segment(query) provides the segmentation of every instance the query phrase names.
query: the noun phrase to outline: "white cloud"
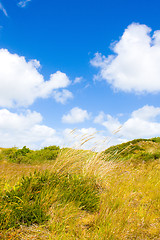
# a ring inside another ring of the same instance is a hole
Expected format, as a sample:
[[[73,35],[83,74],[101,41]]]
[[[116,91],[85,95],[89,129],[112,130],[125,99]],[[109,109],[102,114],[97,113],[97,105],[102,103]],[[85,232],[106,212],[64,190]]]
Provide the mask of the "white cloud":
[[[38,98],[47,98],[53,95],[53,90],[67,87],[71,82],[68,78],[65,73],[58,71],[55,73],[50,75],[50,79],[47,81],[45,81],[43,75],[37,70],[41,67],[39,61],[35,60],[26,61],[25,57],[22,57],[16,54],[11,54],[8,50],[4,49],[0,49],[0,107],[7,107],[26,106],[30,105]]]
[[[25,145],[33,149],[38,148],[45,146],[47,141],[57,145],[61,143],[61,140],[54,129],[46,126],[42,124],[42,117],[40,113],[34,112],[29,111],[29,110],[22,114],[13,113],[9,111],[6,109],[1,109],[0,112],[0,146],[3,147],[11,147],[15,146],[18,147],[22,147]]]
[[[131,116],[133,116],[131,117],[135,119],[136,118],[148,121],[149,120],[154,120],[159,114],[160,116],[160,108],[158,107],[151,106],[145,105],[145,106],[135,111],[134,110]]]
[[[51,85],[47,84],[50,85],[47,87],[55,89],[63,88],[67,87],[70,83],[70,82],[67,76],[65,75],[67,74],[62,73],[59,71],[58,71],[55,73],[50,75],[50,81],[51,79],[50,84]]]
[[[149,106],[147,105],[137,110],[132,112],[131,117],[123,123],[120,123],[118,119],[111,116],[107,119],[101,118],[101,115],[97,116],[96,120],[97,119],[100,119],[100,121],[95,121],[106,127],[106,129],[110,132],[118,130],[118,126],[122,126],[119,131],[119,133],[125,140],[127,139],[129,140],[139,138],[149,138],[153,137],[160,136],[160,123],[157,119],[160,115],[160,109],[159,107]],[[107,116],[109,115],[104,115]]]
[[[2,11],[7,18],[8,16],[7,11],[6,10],[3,6],[1,2],[0,4],[0,10],[2,10]]]
[[[63,91],[55,91],[53,92],[53,96],[56,101],[57,102],[61,102],[59,103],[65,104],[68,100],[73,98],[73,94],[68,90],[66,89],[61,90]]]
[[[115,118],[108,114],[104,114],[104,112],[100,112],[100,114],[94,119],[94,123],[98,123],[102,125],[107,128],[108,131],[112,134],[113,132],[118,130],[121,126],[121,125],[117,118]]]
[[[32,0],[23,0],[21,1],[17,4],[18,6],[23,8],[26,7],[27,3],[31,1]]]
[[[80,123],[84,122],[84,121],[89,119],[90,117],[87,111],[77,107],[73,108],[72,108],[68,114],[64,115],[63,114],[62,121],[62,122],[72,124],[76,123]]]
[[[127,92],[132,92],[141,93],[145,92],[149,93],[160,92],[160,30],[156,31],[151,35],[151,30],[148,26],[134,23],[129,25],[118,42],[115,43],[112,47],[114,54],[107,57],[103,56],[99,53],[96,54],[94,59],[91,60],[91,64],[96,67],[100,67],[100,71],[97,77],[104,79],[116,89],[121,90]]]
[[[83,78],[84,77],[76,77],[74,81],[74,85],[75,84],[82,82]]]
[[[106,116],[106,114],[102,111],[95,117],[94,122],[95,123],[99,123],[99,124],[103,123]]]
[[[102,134],[104,133],[102,132],[98,132],[96,128],[90,127],[91,128],[86,128],[76,129],[74,132],[73,130],[68,128],[63,131],[63,138],[66,146],[72,147],[78,149],[87,149],[96,151],[100,151],[104,150],[110,146],[109,140],[111,140]]]
[[[135,111],[131,114],[131,118],[128,119],[123,125],[121,132],[123,135],[130,139],[137,138],[145,138],[151,137],[160,136],[160,122],[155,118],[159,116],[160,116],[160,108],[146,105],[146,106]]]
[[[130,118],[123,123],[121,123],[118,119],[111,116],[107,115],[102,112],[96,117],[95,122],[100,124],[104,126],[108,131],[104,131],[98,132],[96,128],[91,127],[87,128],[76,129],[75,132],[70,129],[62,129],[58,131],[51,127],[49,127],[43,124],[43,119],[40,113],[34,112],[27,110],[20,114],[11,112],[6,109],[0,109],[0,147],[12,147],[14,146],[22,148],[25,145],[32,149],[38,149],[45,146],[53,145],[57,145],[63,147],[71,147],[87,149],[91,149],[102,150],[114,144],[118,144],[128,140],[139,138],[149,138],[157,136],[160,136],[160,123],[157,118],[160,117],[160,108],[147,105],[137,110],[132,112]],[[118,134],[114,135],[113,136],[112,132],[117,129],[121,124],[122,126]]]
[[[43,119],[40,113],[34,112],[27,110],[21,114],[13,113],[6,109],[0,109],[0,147],[17,147],[22,148],[24,145],[32,149],[39,149],[46,146],[55,145],[62,147],[70,147],[87,149],[96,148],[98,150],[107,148],[107,143],[104,144],[104,137],[101,132],[99,134],[95,128],[84,128],[78,129],[73,133],[73,129],[66,129],[57,131],[54,129],[43,124]]]

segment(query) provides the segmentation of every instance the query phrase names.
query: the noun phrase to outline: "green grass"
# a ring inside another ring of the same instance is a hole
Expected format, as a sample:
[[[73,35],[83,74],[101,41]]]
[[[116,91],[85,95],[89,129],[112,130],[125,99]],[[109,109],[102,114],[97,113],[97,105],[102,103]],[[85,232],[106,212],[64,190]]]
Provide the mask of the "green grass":
[[[42,162],[55,160],[60,152],[60,148],[56,146],[45,147],[44,149],[34,151],[29,149],[25,146],[21,149],[13,148],[3,149],[1,150],[0,155],[0,160],[6,159],[7,160],[14,163],[20,163],[33,164]]]
[[[101,240],[145,239],[160,239],[160,162],[160,138],[154,138],[152,139],[140,139],[112,147],[101,153],[94,153],[90,151],[67,149],[62,150],[50,147],[45,150],[33,151],[26,148],[20,150],[16,149],[2,149],[0,154],[1,158],[0,165],[0,239],[38,239],[73,240],[78,239],[87,240],[94,239]],[[58,151],[57,158],[54,157],[54,150]],[[43,160],[39,154],[41,151],[43,152]],[[22,154],[22,161],[17,161]],[[48,158],[48,156],[52,156],[53,150],[53,158]],[[35,160],[32,155],[37,156]],[[30,153],[32,157],[29,159]]]
[[[156,144],[158,144],[159,147],[160,139],[158,136],[157,138],[147,139],[137,139],[111,147],[105,150],[104,153],[105,158],[107,161],[111,160],[111,161],[115,160],[122,161],[127,160],[131,160],[137,163],[137,162],[148,161],[160,158],[160,149],[155,148]],[[147,151],[152,148],[156,150],[157,151]],[[151,147],[154,145],[155,145],[153,148]]]
[[[74,202],[75,205],[81,209],[91,212],[98,210],[99,204],[99,200],[98,189],[94,180],[75,175],[60,175],[53,173],[52,174],[47,171],[41,173],[37,172],[26,177],[22,177],[19,183],[18,183],[10,189],[8,189],[1,194],[0,221],[0,229],[7,229],[24,225],[41,224],[49,219],[48,211],[52,204],[57,201],[62,204],[70,202]]]

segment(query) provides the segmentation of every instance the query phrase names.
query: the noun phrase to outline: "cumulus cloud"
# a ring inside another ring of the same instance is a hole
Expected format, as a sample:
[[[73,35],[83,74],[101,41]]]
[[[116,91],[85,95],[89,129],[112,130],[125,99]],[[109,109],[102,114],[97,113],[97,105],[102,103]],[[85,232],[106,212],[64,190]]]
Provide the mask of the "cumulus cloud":
[[[105,79],[108,83],[112,85],[114,89],[121,90],[125,92],[148,93],[154,93],[160,91],[160,30],[156,31],[151,35],[151,30],[148,26],[136,23],[133,23],[127,27],[119,41],[116,42],[112,47],[114,54],[106,57],[99,53],[95,53],[95,58],[91,60],[91,64],[96,67],[100,68],[100,71],[97,78]]]
[[[77,129],[75,132],[68,128],[66,129],[62,129],[57,131],[53,128],[47,126],[43,124],[43,119],[41,114],[33,111],[27,110],[20,114],[12,112],[6,109],[0,109],[0,147],[12,147],[14,146],[22,148],[25,145],[32,149],[37,149],[41,148],[45,146],[54,145],[58,145],[61,147],[73,147],[77,148],[103,150],[112,145],[118,144],[124,142],[128,140],[139,138],[149,138],[153,137],[160,136],[160,125],[159,121],[160,115],[160,107],[149,106],[147,105],[132,112],[130,116],[124,123],[120,122],[118,118],[114,118],[113,116],[106,114],[102,112],[96,117],[94,122],[103,125],[105,128],[105,130],[100,132],[95,128],[93,127]],[[115,135],[112,134],[114,130],[118,130],[119,128],[119,132]]]
[[[62,88],[66,88],[71,82],[65,73],[58,71],[55,73],[50,75],[50,79],[47,81],[45,81],[43,75],[37,70],[41,67],[39,61],[35,60],[26,61],[25,57],[19,56],[20,55],[10,53],[7,49],[0,49],[0,106],[3,107],[30,106],[37,98],[47,98],[52,96],[54,90]]]
[[[57,145],[61,143],[61,139],[58,136],[55,130],[55,129],[49,127],[42,124],[42,117],[40,113],[35,112],[27,111],[22,114],[13,113],[9,111],[6,109],[1,109],[0,112],[0,146],[3,147],[11,147],[15,146],[18,147],[22,147],[25,145],[33,149],[38,148],[45,146],[47,142],[49,142]]]
[[[130,118],[125,122],[122,128],[122,134],[128,138],[131,139],[136,138],[147,137],[152,137],[159,136],[160,134],[160,124],[158,120],[157,119],[158,116],[160,116],[160,109],[159,107],[149,106],[147,105],[137,110],[132,113]]]
[[[73,108],[72,108],[68,114],[64,115],[63,114],[62,121],[64,123],[70,123],[68,124],[80,123],[84,122],[84,121],[89,119],[90,117],[87,111],[77,107]]]
[[[31,1],[32,0],[23,0],[19,2],[18,2],[17,6],[18,4],[18,6],[23,8],[26,7],[27,3]]]
[[[53,92],[53,96],[57,103],[58,102],[64,104],[68,101],[68,100],[73,98],[73,95],[69,90],[65,89],[61,90],[63,91],[55,91]]]
[[[121,123],[118,119],[111,116],[107,117],[107,119],[103,118],[102,119],[102,114],[98,115],[95,120],[95,122],[100,124],[104,126],[110,132],[111,132],[118,129],[118,126],[122,128],[119,129],[119,133],[125,140],[129,140],[137,138],[149,138],[153,137],[160,136],[160,122],[158,121],[158,117],[160,117],[160,108],[158,107],[151,106],[145,105],[145,106],[139,109],[132,112],[130,118],[123,123]],[[108,116],[103,113],[105,117]],[[99,121],[96,120],[98,119]]]
[[[113,133],[118,130],[121,126],[121,125],[117,118],[115,118],[108,114],[103,113],[105,112],[100,112],[100,114],[99,115],[95,117],[94,122],[94,123],[98,123],[102,125],[107,128],[107,130],[111,133]]]
[[[3,6],[1,2],[0,5],[0,9],[4,14],[7,18],[8,16],[7,11],[6,10]]]
[[[100,132],[99,134],[95,128],[85,128],[77,129],[75,133],[72,129],[62,129],[58,131],[54,129],[43,124],[43,119],[40,113],[27,110],[20,114],[12,112],[6,109],[0,109],[0,147],[17,147],[22,148],[24,145],[32,149],[38,149],[42,148],[46,146],[55,145],[62,147],[70,147],[88,149],[95,148],[98,150],[107,148],[106,142],[104,148],[104,137]]]
[[[97,131],[97,129],[92,127],[88,127],[90,128],[82,128],[74,130],[68,128],[63,131],[63,137],[66,143],[66,147],[67,145],[77,149],[87,149],[95,151],[100,151],[104,150],[110,146],[111,144],[110,139],[105,136],[102,132]],[[113,140],[112,143],[113,144],[114,144]]]

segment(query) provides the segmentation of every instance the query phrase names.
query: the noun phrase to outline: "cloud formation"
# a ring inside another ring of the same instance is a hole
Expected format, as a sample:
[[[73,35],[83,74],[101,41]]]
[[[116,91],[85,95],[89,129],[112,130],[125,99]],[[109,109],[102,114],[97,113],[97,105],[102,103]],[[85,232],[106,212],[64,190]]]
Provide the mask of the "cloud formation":
[[[26,7],[27,3],[31,1],[32,0],[23,0],[19,2],[18,2],[17,6],[18,4],[18,6],[23,8]]]
[[[62,121],[64,123],[70,123],[68,124],[80,123],[84,122],[84,121],[89,119],[90,117],[87,111],[77,107],[73,108],[72,108],[68,114],[64,115],[63,114]]]
[[[20,114],[14,113],[6,109],[0,109],[0,147],[14,147],[22,148],[24,145],[32,149],[38,149],[42,148],[46,146],[55,145],[62,147],[70,147],[88,149],[92,148],[103,149],[107,148],[107,142],[104,146],[104,137],[102,134],[98,133],[96,129],[91,127],[89,128],[84,128],[78,129],[74,134],[72,129],[65,129],[57,131],[54,129],[43,124],[43,119],[40,113],[27,110]],[[90,141],[84,141],[90,138]]]
[[[63,137],[66,143],[68,143],[69,148],[70,147],[73,147],[77,149],[89,149],[95,151],[100,151],[105,150],[108,146],[109,148],[109,143],[108,139],[104,136],[102,132],[98,132],[96,128],[90,127],[88,128],[84,128],[76,129],[74,132],[73,130],[68,128],[63,131]]]
[[[160,124],[158,120],[158,117],[160,117],[160,108],[158,107],[151,106],[145,105],[145,106],[139,109],[132,112],[130,118],[123,123],[121,123],[118,119],[113,117],[109,115],[105,115],[105,114],[101,112],[95,119],[95,123],[98,123],[104,126],[110,133],[114,130],[116,131],[120,126],[119,134],[125,139],[129,140],[139,138],[149,138],[153,137],[158,136],[160,135]]]
[[[0,5],[0,9],[4,14],[7,18],[8,16],[7,11],[6,10],[3,6],[1,2]]]
[[[40,113],[35,112],[27,111],[22,114],[13,113],[9,111],[6,109],[1,109],[0,112],[0,146],[3,147],[11,147],[15,146],[18,147],[22,147],[26,145],[32,149],[39,148],[46,145],[48,141],[49,142],[58,145],[61,141],[58,137],[56,131],[52,128],[46,126],[42,124],[42,117]]]
[[[74,84],[81,83],[83,79],[83,77],[76,77],[73,83]]]
[[[74,135],[71,128],[62,129],[57,131],[53,128],[47,126],[43,124],[43,119],[40,113],[33,111],[27,110],[20,114],[12,112],[6,109],[0,109],[0,147],[11,147],[15,146],[20,148],[25,145],[32,149],[38,149],[47,146],[53,145],[57,145],[61,147],[73,147],[77,148],[90,149],[103,150],[112,145],[118,144],[128,140],[139,138],[148,138],[155,137],[160,135],[160,124],[158,120],[160,117],[160,108],[146,105],[146,106],[132,112],[129,118],[123,123],[120,122],[118,118],[115,118],[102,112],[95,118],[95,123],[98,123],[104,126],[106,130],[98,132],[96,128],[93,127],[77,129]],[[113,135],[113,131],[118,129],[122,125],[117,135]],[[70,111],[68,116],[74,116],[73,111]],[[81,113],[85,115],[82,109]],[[66,120],[70,122],[70,117],[69,119]]]
[[[19,56],[20,55],[10,53],[7,49],[0,49],[0,107],[7,107],[28,106],[32,104],[37,98],[47,98],[52,96],[55,90],[62,89],[60,88],[65,88],[70,85],[71,82],[65,73],[58,71],[55,73],[50,75],[50,79],[47,81],[45,81],[43,75],[38,71],[41,66],[38,60],[34,60],[26,61],[25,57]],[[68,94],[65,91],[59,98],[59,102],[63,102],[64,96]],[[62,96],[62,101],[61,99]]]
[[[109,132],[109,133],[113,134],[116,131],[121,127],[121,125],[118,119],[113,117],[112,116],[108,114],[104,114],[104,112],[100,112],[98,116],[95,117],[94,122],[94,123],[98,123],[104,126]]]
[[[153,93],[160,92],[160,30],[156,31],[151,35],[151,30],[148,26],[139,24],[137,23],[133,23],[127,27],[119,41],[116,42],[112,47],[114,54],[106,57],[99,53],[96,53],[94,59],[91,60],[91,64],[96,67],[100,68],[100,72],[96,78],[100,78],[106,80],[113,88],[117,90],[121,90],[125,92],[148,93]]]
[[[53,96],[56,101],[56,102],[60,103],[65,104],[68,100],[73,98],[73,94],[68,90],[66,89],[64,89],[61,91],[58,90],[53,92]]]
[[[160,135],[160,124],[158,120],[157,119],[159,115],[160,117],[160,108],[146,105],[146,106],[135,111],[131,114],[131,116],[124,124],[121,131],[124,136],[129,139],[138,138],[148,138],[158,136]]]

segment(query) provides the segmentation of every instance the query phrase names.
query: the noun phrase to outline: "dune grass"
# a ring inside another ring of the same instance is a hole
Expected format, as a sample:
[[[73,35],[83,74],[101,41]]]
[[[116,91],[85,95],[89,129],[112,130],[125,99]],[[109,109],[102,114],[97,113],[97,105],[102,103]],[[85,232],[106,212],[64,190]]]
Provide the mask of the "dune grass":
[[[42,157],[38,162],[38,156],[35,162],[26,161],[26,163],[13,161],[5,155],[5,150],[1,150],[0,171],[0,239],[54,239],[58,240],[77,239],[87,240],[92,239],[120,239],[160,239],[160,177],[159,140],[145,140],[130,142],[124,149],[124,145],[112,147],[105,152],[99,153],[88,151],[69,149],[59,150],[57,158],[50,159],[42,161]],[[150,154],[146,161],[145,155]],[[25,159],[29,157],[25,155]]]

